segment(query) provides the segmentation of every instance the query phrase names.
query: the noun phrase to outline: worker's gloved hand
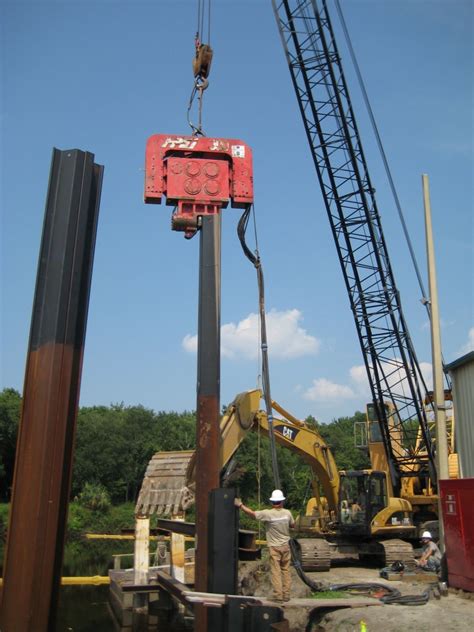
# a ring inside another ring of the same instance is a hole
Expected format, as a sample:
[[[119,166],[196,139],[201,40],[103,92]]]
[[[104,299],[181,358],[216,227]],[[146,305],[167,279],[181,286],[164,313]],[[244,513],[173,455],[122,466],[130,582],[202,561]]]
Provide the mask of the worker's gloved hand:
[[[235,498],[234,501],[234,505],[238,508],[240,508],[242,505],[243,504],[241,499],[239,498]]]

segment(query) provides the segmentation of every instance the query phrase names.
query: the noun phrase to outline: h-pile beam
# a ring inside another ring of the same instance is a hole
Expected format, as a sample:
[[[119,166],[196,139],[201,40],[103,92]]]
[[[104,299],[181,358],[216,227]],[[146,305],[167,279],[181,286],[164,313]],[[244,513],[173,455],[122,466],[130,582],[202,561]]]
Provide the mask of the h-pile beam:
[[[44,632],[54,630],[61,572],[81,374],[103,170],[102,166],[94,163],[94,154],[78,150],[54,150],[52,160],[37,276],[23,394],[23,404],[18,437],[10,517],[5,558],[3,594],[0,624],[2,632]]]

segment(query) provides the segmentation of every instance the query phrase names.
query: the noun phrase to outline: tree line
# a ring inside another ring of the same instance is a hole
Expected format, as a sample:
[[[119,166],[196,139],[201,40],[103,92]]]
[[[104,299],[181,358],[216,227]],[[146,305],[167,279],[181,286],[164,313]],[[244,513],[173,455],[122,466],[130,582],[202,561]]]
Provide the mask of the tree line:
[[[74,457],[71,498],[76,498],[95,490],[108,498],[114,504],[136,501],[147,465],[156,451],[186,450],[195,448],[195,411],[157,412],[139,405],[113,404],[109,406],[81,407],[78,413]],[[268,439],[257,432],[250,432],[237,452],[234,469],[228,475],[226,484],[238,487],[239,493],[251,503],[256,503],[259,497],[265,503],[273,488],[271,462]],[[13,476],[17,432],[21,411],[21,395],[15,389],[7,388],[0,393],[0,502],[9,502]],[[339,469],[358,469],[370,467],[367,455],[354,446],[354,423],[364,421],[364,413],[357,412],[351,417],[341,417],[328,424],[320,424],[311,416],[304,421],[316,428],[330,446]],[[277,445],[277,453],[281,480],[290,506],[296,510],[302,510],[310,493],[310,468],[294,453]]]

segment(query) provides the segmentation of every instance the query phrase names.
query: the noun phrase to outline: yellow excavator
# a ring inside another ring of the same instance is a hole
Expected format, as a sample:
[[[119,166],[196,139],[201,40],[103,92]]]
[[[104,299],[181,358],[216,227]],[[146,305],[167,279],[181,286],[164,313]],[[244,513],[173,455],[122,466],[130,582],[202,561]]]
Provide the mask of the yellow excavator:
[[[419,462],[426,449],[420,429],[418,429],[415,442],[414,451],[418,458],[405,460],[401,468],[400,489],[400,498],[407,500],[412,508],[413,521],[417,529],[417,538],[426,530],[430,530],[437,538],[438,530],[438,496],[434,488],[432,479],[420,470]],[[368,449],[371,465],[374,470],[385,472],[389,497],[394,495],[388,460],[379,422],[375,413],[373,404],[368,404],[366,410],[366,422],[357,422],[365,427],[356,429],[356,438],[355,443],[357,447]],[[458,478],[459,474],[458,457],[455,447],[455,424],[451,390],[445,390],[445,406],[448,442],[448,456],[449,478]],[[403,439],[401,427],[396,411],[391,404],[385,402],[386,416],[391,427],[390,434],[393,453],[397,456],[403,456]],[[431,407],[432,403],[433,393],[428,391],[424,401],[424,405],[427,412],[428,426],[431,436],[436,437],[435,422]],[[432,441],[436,445],[436,438]],[[413,477],[413,472],[418,473]]]
[[[307,505],[306,514],[298,519],[298,542],[303,570],[329,570],[331,560],[357,556],[376,556],[385,566],[399,560],[409,566],[413,561],[413,547],[407,540],[417,536],[411,503],[407,499],[393,497],[386,469],[371,469],[356,471],[338,471],[330,448],[316,430],[291,415],[276,402],[272,402],[272,407],[282,418],[273,417],[273,430],[276,441],[300,456],[311,468],[313,496]],[[192,504],[195,479],[195,451],[157,452],[150,461],[136,506],[137,514],[151,506],[158,515],[179,515]],[[239,394],[227,408],[220,421],[220,463],[222,469],[227,465],[250,430],[259,430],[268,435],[269,429],[267,413],[260,409],[261,391],[256,389]]]

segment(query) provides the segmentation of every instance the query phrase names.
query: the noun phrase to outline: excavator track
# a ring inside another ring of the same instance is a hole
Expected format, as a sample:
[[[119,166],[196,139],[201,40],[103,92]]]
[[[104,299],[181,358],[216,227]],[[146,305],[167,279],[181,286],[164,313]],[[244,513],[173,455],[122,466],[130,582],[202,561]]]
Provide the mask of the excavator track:
[[[331,564],[331,555],[329,543],[323,539],[318,539],[307,538],[297,540],[299,548],[301,564],[304,571],[329,571]]]
[[[382,540],[378,543],[383,547],[385,562],[384,561],[385,566],[391,566],[393,563],[398,561],[403,563],[406,570],[411,570],[415,567],[413,546],[409,543],[399,539]]]

